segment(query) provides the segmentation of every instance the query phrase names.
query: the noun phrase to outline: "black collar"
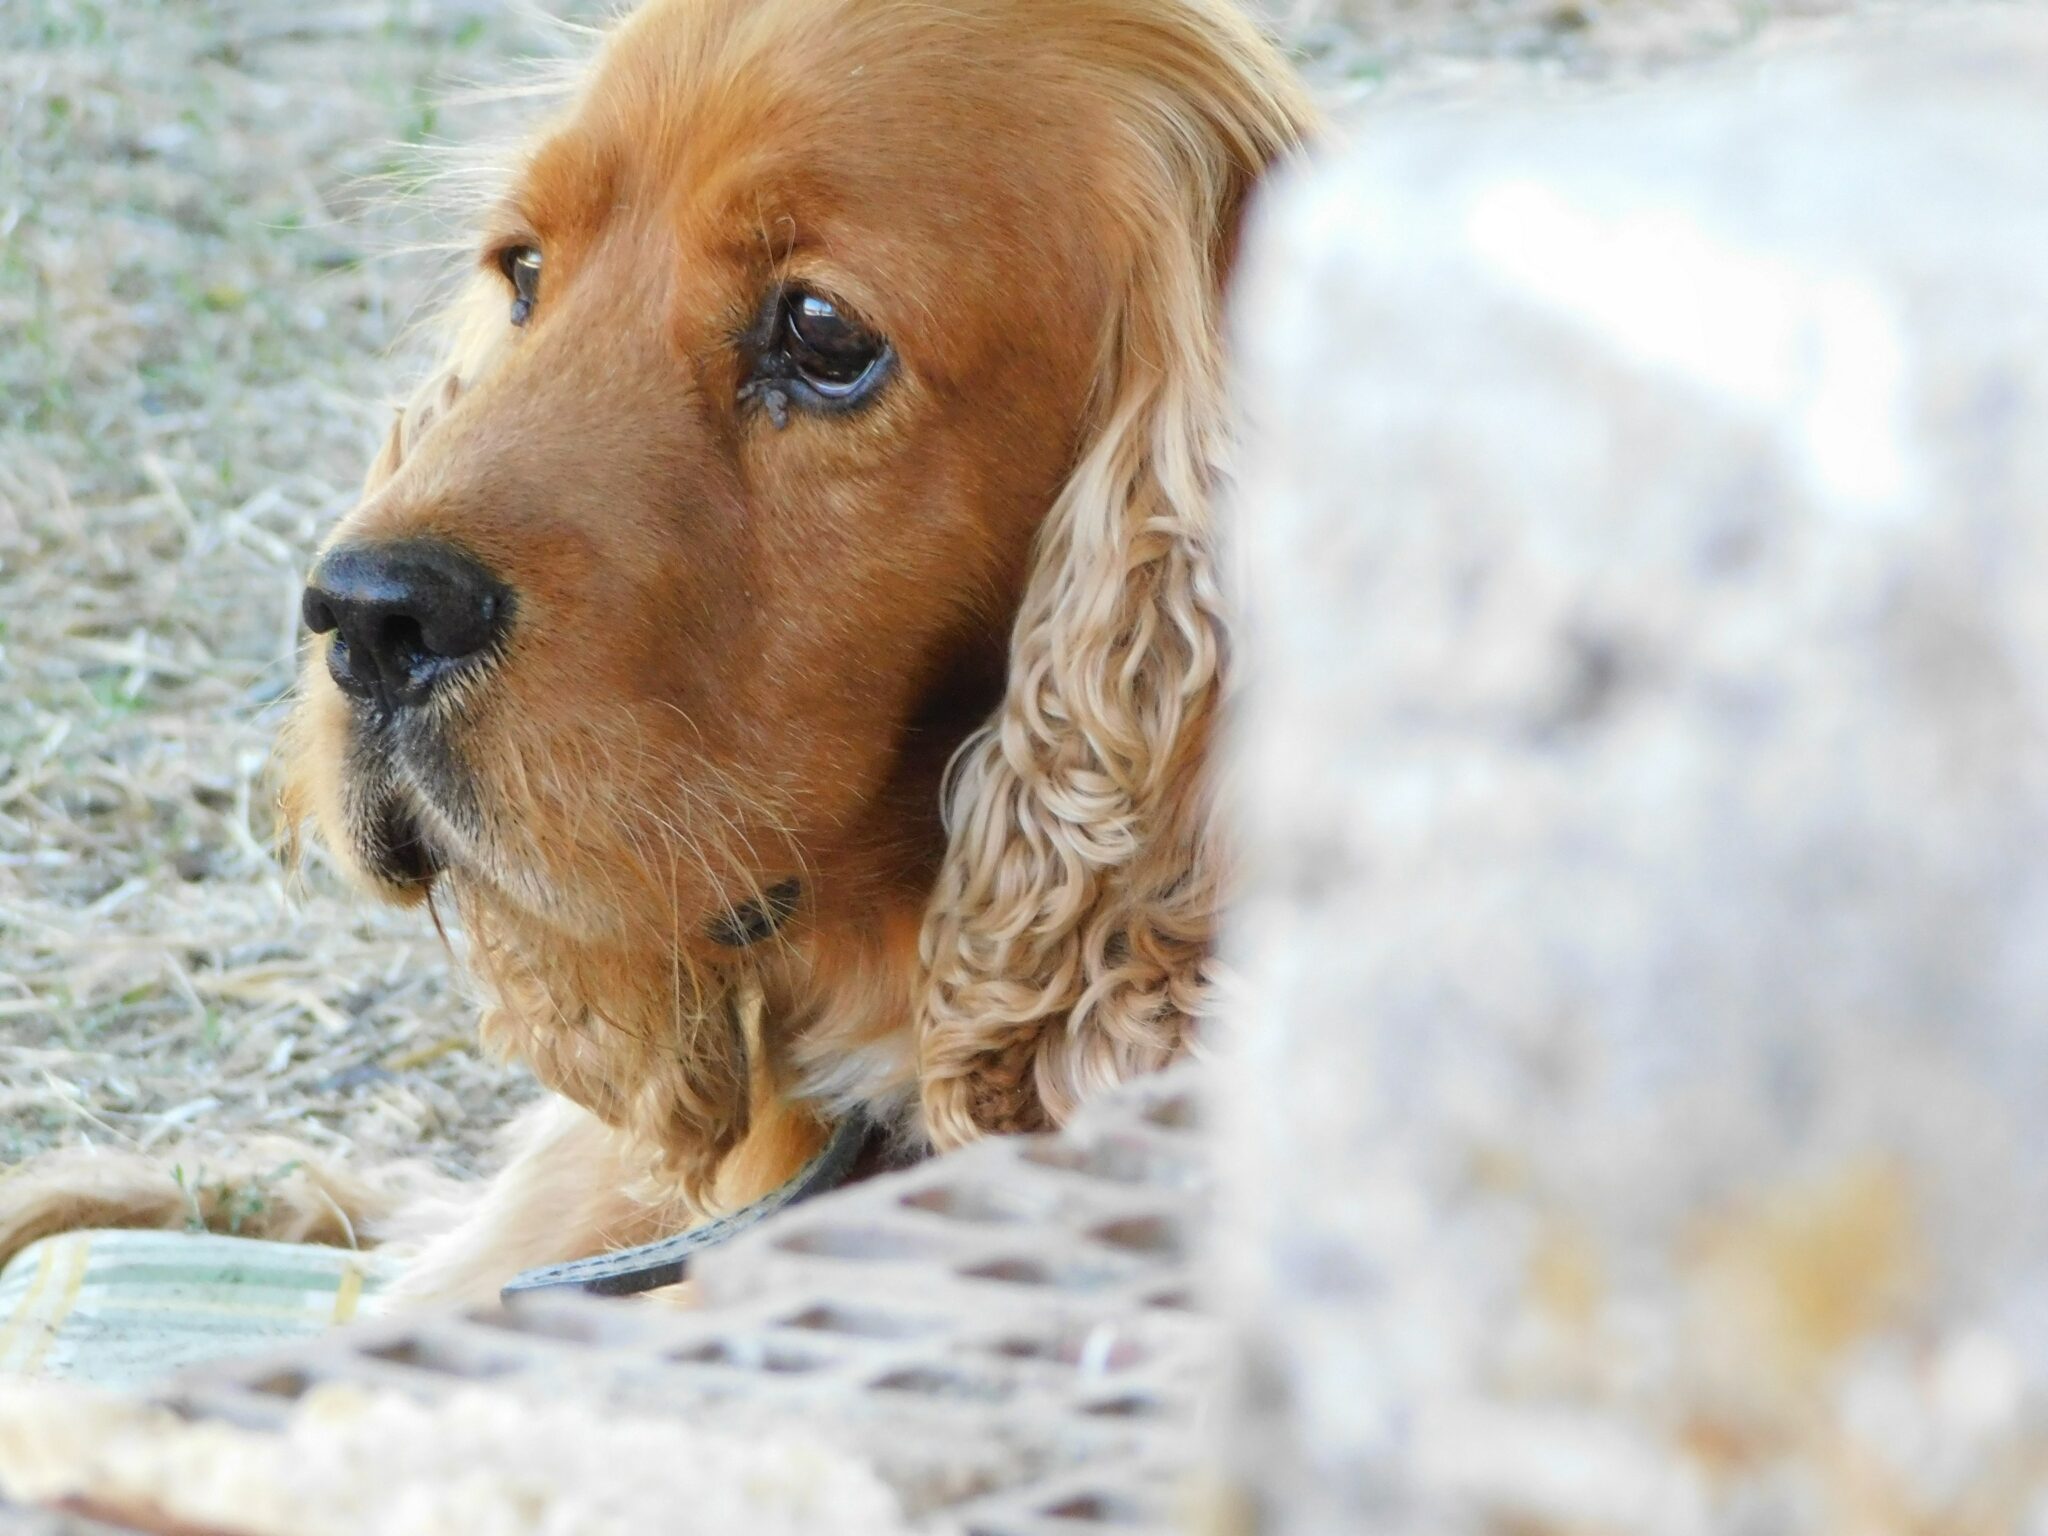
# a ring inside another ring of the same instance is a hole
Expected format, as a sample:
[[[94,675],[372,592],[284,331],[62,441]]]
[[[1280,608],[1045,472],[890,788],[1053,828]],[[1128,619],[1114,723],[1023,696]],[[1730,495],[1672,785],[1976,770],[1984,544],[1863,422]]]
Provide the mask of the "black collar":
[[[574,1290],[596,1296],[623,1296],[677,1283],[687,1278],[691,1256],[728,1241],[783,1208],[846,1183],[869,1152],[883,1139],[884,1132],[858,1110],[837,1124],[822,1150],[787,1182],[751,1204],[705,1224],[659,1241],[589,1258],[527,1270],[503,1286],[502,1297],[554,1290]]]

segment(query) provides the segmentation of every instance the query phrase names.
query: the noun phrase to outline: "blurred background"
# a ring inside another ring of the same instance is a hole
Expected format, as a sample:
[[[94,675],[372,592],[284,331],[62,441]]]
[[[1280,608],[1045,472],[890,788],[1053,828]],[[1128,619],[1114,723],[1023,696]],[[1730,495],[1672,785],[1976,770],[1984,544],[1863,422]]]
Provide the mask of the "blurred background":
[[[15,0],[0,8],[0,959],[0,1166],[81,1139],[147,1149],[274,1128],[374,1157],[423,1152],[452,1172],[471,1168],[526,1079],[478,1058],[449,957],[425,914],[386,914],[349,895],[317,852],[289,879],[274,860],[266,758],[294,672],[300,576],[321,529],[347,507],[396,394],[423,364],[417,328],[464,232],[433,192],[446,147],[499,140],[536,108],[479,90],[519,79],[525,59],[574,57],[605,7],[571,5],[555,19],[493,0],[371,0],[367,3]],[[1767,3],[1763,0],[1357,0],[1279,7],[1268,14],[1340,118],[1363,124],[1393,100],[1473,103],[1509,85],[1569,93],[1612,89],[1926,3]]]

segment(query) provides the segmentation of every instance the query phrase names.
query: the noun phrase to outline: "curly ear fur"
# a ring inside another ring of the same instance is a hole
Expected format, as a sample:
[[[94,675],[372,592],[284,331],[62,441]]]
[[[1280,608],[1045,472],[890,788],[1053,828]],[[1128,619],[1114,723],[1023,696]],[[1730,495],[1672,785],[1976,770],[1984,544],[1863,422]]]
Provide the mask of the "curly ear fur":
[[[1122,176],[1105,178],[1103,218],[1122,235],[1127,259],[1122,296],[1103,339],[1096,429],[1042,531],[1012,643],[1006,697],[996,717],[961,749],[948,787],[948,851],[921,935],[920,1072],[926,1130],[941,1148],[989,1131],[1027,1131],[1062,1122],[1093,1091],[1171,1060],[1204,1013],[1223,858],[1210,816],[1204,762],[1226,664],[1226,620],[1209,509],[1227,440],[1220,348],[1220,295],[1244,202],[1255,180],[1309,135],[1314,114],[1280,55],[1230,8],[1181,3],[1134,6],[1098,46],[1122,138]]]

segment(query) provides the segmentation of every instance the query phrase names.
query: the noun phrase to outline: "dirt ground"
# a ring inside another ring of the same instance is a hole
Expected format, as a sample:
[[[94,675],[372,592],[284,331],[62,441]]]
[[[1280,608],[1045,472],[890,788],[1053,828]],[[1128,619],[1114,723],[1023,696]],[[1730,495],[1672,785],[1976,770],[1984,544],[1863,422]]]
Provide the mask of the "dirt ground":
[[[530,10],[498,0],[160,0],[13,0],[0,10],[0,958],[0,1166],[68,1141],[150,1148],[274,1129],[371,1158],[425,1153],[453,1171],[474,1168],[490,1130],[531,1087],[521,1072],[480,1060],[451,961],[424,915],[381,912],[349,894],[316,852],[294,882],[274,862],[265,759],[293,677],[300,575],[321,528],[346,508],[393,394],[421,363],[406,335],[452,258],[419,247],[462,234],[432,209],[433,148],[492,134],[519,106],[451,103],[463,86],[506,80],[523,57],[571,55],[583,44]],[[1679,69],[1824,27],[1858,24],[1873,6],[1725,0],[1356,0],[1277,9],[1274,19],[1338,111],[1359,118],[1402,96],[1471,101],[1533,78],[1570,92]]]

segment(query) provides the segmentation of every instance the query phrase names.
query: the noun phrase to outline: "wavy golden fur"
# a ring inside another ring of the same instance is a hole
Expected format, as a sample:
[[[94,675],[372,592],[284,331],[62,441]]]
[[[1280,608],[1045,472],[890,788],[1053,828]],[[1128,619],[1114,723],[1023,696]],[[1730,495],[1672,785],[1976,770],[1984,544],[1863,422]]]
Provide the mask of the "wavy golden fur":
[[[333,534],[311,592],[338,605],[336,559],[431,542],[489,576],[502,635],[426,692],[392,703],[359,655],[373,637],[328,613],[285,744],[285,806],[385,898],[452,898],[490,1001],[482,1031],[560,1096],[529,1118],[510,1169],[431,1244],[408,1287],[417,1294],[486,1294],[517,1268],[641,1240],[772,1188],[817,1144],[822,1125],[855,1103],[932,1145],[1060,1123],[1088,1095],[1183,1050],[1208,1006],[1212,936],[1224,882],[1203,767],[1230,656],[1210,509],[1226,445],[1218,312],[1240,218],[1254,182],[1305,139],[1312,114],[1285,61],[1226,0],[650,0],[615,28],[568,105],[522,156],[481,234],[479,271],[453,310],[448,361],[399,417],[360,505]],[[845,397],[801,369],[879,359]],[[827,352],[809,348],[791,304],[826,304]]]

